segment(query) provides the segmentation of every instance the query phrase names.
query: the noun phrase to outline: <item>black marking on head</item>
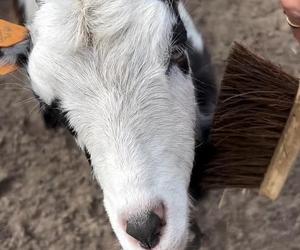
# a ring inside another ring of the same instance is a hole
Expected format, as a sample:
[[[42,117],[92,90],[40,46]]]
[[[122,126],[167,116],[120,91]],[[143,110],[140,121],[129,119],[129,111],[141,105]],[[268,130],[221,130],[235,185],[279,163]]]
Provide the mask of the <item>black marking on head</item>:
[[[205,47],[202,53],[197,51],[190,43],[187,47],[187,49],[191,70],[194,85],[195,89],[196,100],[200,110],[206,115],[211,115],[214,113],[217,100],[217,91],[218,93],[215,77],[214,70],[211,62],[210,55],[207,49]]]
[[[175,46],[179,46],[186,47],[187,43],[187,32],[185,27],[180,17],[178,15],[177,20],[176,24],[173,26],[172,35],[172,45]]]
[[[85,146],[84,149],[85,155],[90,165],[91,165],[91,156],[89,152]]]
[[[49,129],[56,129],[60,127],[64,127],[75,137],[77,137],[77,133],[73,127],[70,124],[67,118],[67,111],[63,111],[62,107],[61,106],[61,101],[58,99],[56,99],[49,105],[44,102],[36,95],[35,95],[40,104],[41,109],[46,127]]]
[[[186,54],[187,38],[187,32],[178,12],[178,1],[169,1],[174,12],[175,13],[176,21],[175,25],[173,26],[172,35],[172,40],[171,50],[170,48],[171,54],[169,64],[167,70],[167,74],[169,74],[171,68],[175,65],[177,65],[181,71],[185,74],[188,74],[190,70],[189,66],[189,62]]]

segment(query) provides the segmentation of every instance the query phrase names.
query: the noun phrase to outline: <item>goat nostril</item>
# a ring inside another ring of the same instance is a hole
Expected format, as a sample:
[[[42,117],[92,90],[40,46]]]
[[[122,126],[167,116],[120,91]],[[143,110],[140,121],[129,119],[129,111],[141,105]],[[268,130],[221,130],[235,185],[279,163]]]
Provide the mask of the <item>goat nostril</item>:
[[[134,238],[139,241],[140,245],[145,249],[151,249],[158,245],[160,239],[162,227],[164,226],[164,222],[162,221],[158,215],[153,212],[149,212],[138,216],[132,217],[127,221],[127,226],[126,230],[127,234],[128,234]]]

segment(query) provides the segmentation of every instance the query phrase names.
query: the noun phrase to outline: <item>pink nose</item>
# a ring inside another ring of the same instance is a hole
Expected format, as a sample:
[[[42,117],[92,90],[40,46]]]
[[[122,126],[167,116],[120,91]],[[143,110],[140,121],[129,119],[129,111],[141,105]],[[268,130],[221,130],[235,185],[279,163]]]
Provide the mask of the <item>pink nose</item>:
[[[164,225],[164,221],[154,212],[150,211],[152,212],[147,212],[130,218],[127,222],[126,232],[138,241],[141,247],[145,249],[151,249],[158,245],[159,241],[160,241],[161,231]]]

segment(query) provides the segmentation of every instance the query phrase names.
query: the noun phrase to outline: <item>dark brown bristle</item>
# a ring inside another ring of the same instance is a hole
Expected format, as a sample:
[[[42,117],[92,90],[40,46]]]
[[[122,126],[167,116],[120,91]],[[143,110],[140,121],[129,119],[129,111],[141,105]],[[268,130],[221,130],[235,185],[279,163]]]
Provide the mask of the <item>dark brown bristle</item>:
[[[235,43],[228,60],[225,72],[211,136],[211,142],[216,149],[215,155],[209,162],[202,173],[201,180],[201,188],[218,188],[237,187],[244,188],[259,187],[267,170],[275,149],[288,119],[298,88],[298,80],[285,73],[278,67],[249,51],[241,45]]]

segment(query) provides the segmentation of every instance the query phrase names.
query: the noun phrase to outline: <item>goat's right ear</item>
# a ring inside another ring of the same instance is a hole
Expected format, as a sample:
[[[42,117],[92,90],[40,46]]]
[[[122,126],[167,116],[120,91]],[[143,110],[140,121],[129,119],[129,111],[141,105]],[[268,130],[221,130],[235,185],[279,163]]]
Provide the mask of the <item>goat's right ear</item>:
[[[12,72],[19,67],[26,66],[28,57],[31,47],[31,41],[29,33],[25,27],[10,23],[4,20],[0,20],[0,75],[4,75]]]

